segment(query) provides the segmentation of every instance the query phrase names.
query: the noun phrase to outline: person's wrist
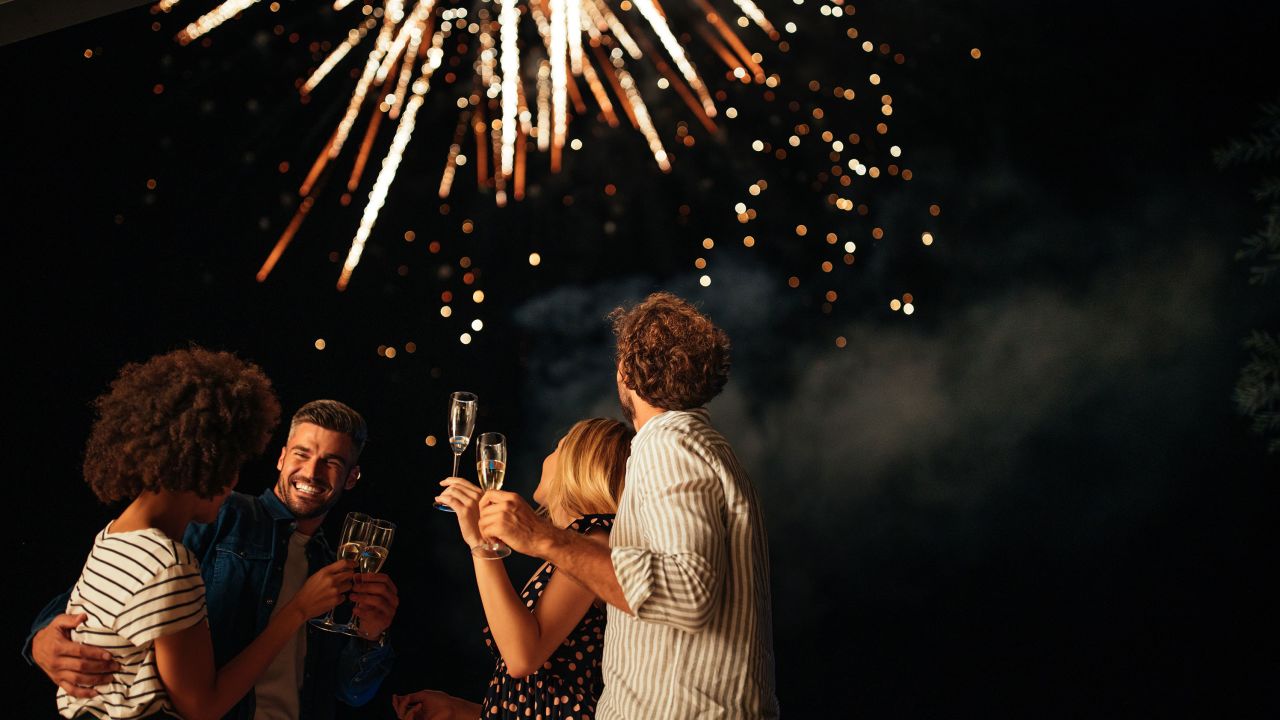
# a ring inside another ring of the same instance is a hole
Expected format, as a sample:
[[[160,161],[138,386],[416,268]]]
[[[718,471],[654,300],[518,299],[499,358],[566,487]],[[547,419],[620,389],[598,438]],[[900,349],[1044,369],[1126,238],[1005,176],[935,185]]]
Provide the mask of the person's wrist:
[[[549,559],[559,551],[567,542],[567,531],[547,524],[540,528],[535,537],[535,556],[545,559]]]
[[[381,647],[385,646],[388,632],[386,628],[376,634],[372,634],[362,629],[359,632],[362,639],[371,645],[377,647]]]
[[[449,696],[450,703],[450,711],[449,720],[465,720],[470,717],[469,712],[474,709],[470,707],[471,704],[464,700],[453,696]]]
[[[287,602],[285,606],[281,609],[282,614],[286,614],[294,624],[300,626],[306,622],[309,618],[303,605],[294,598]]]

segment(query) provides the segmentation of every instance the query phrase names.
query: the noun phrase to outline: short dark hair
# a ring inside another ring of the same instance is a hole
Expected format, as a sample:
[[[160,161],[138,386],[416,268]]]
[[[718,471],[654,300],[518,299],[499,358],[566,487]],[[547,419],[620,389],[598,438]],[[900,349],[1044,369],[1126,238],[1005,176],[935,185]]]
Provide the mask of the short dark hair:
[[[269,379],[260,368],[227,352],[215,352],[196,346],[125,365],[107,391],[93,402],[96,418],[86,443],[83,467],[85,480],[103,502],[131,499],[146,491],[194,492],[205,499],[218,495],[236,479],[243,463],[262,452],[280,418],[280,406]]]
[[[351,438],[355,447],[355,456],[352,461],[357,460],[362,452],[366,442],[368,433],[365,421],[359,413],[349,406],[336,400],[322,399],[309,402],[301,407],[292,417],[289,429],[290,436],[299,423],[310,423],[331,431],[346,434]]]
[[[730,367],[730,343],[727,334],[685,300],[665,292],[657,292],[630,309],[617,308],[609,315],[617,340],[616,358],[624,383],[650,405],[667,410],[684,410],[704,405],[721,392],[728,379]]]

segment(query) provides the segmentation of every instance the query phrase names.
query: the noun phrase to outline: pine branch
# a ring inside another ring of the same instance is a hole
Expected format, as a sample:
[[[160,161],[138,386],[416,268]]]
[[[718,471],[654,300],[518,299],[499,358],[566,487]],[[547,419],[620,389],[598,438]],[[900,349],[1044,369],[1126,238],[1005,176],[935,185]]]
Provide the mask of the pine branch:
[[[1280,177],[1269,177],[1262,180],[1260,186],[1254,189],[1254,197],[1259,202],[1276,201],[1280,201]]]
[[[1255,132],[1246,140],[1237,139],[1230,141],[1226,147],[1214,151],[1214,162],[1221,168],[1237,165],[1257,164],[1280,159],[1280,101],[1265,104],[1261,107],[1262,116],[1255,124]]]
[[[1255,261],[1259,263],[1250,267],[1250,283],[1261,285],[1266,284],[1280,273],[1280,203],[1272,206],[1266,216],[1264,229],[1241,240],[1243,247],[1235,253],[1238,261]]]
[[[1245,342],[1245,346],[1251,353],[1250,359],[1243,369],[1236,385],[1235,397],[1237,409],[1252,420],[1252,428],[1255,433],[1268,439],[1268,452],[1280,452],[1280,335],[1275,336],[1255,330]]]
[[[1255,132],[1246,140],[1234,140],[1214,153],[1215,162],[1222,168],[1234,165],[1265,165],[1269,174],[1252,193],[1260,203],[1269,203],[1261,229],[1242,240],[1242,246],[1236,253],[1237,260],[1250,262],[1250,284],[1264,285],[1280,276],[1280,178],[1273,175],[1275,161],[1280,160],[1280,101],[1262,107],[1263,116],[1255,124]],[[1268,453],[1280,453],[1280,336],[1255,330],[1243,344],[1250,354],[1249,361],[1242,369],[1235,388],[1235,404],[1241,413],[1250,418],[1253,432],[1267,440]]]
[[[1253,416],[1252,428],[1255,434],[1268,439],[1268,452],[1276,452],[1275,448],[1280,445],[1280,412],[1262,412]]]
[[[1214,159],[1216,163],[1221,169],[1235,165],[1247,165],[1280,159],[1280,134],[1269,136],[1254,135],[1247,141],[1235,140],[1230,142],[1226,147],[1215,152]]]

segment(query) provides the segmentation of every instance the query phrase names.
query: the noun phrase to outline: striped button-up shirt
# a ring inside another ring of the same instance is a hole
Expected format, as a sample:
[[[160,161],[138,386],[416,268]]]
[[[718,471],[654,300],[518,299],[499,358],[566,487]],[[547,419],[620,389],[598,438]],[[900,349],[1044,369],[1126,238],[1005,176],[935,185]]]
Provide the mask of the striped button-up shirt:
[[[604,646],[604,690],[597,711],[600,719],[731,718],[774,718],[779,713],[775,693],[767,542],[755,490],[727,442],[710,424],[706,409],[668,411],[645,422],[633,440],[625,487],[610,540],[613,566],[634,617],[610,606]]]

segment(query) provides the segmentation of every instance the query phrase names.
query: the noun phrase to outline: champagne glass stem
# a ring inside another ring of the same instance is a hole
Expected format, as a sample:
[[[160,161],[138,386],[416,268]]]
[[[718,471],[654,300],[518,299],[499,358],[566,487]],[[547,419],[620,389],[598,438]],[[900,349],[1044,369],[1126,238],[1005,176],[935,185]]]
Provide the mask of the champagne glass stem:
[[[453,509],[446,505],[436,501],[433,505],[435,509],[446,512],[455,512]],[[453,469],[452,477],[458,477],[458,464],[460,455],[455,452],[454,454]]]
[[[357,602],[353,606],[351,615],[346,626],[350,633],[355,635],[359,635],[359,617],[355,615],[355,610],[359,607]]]

